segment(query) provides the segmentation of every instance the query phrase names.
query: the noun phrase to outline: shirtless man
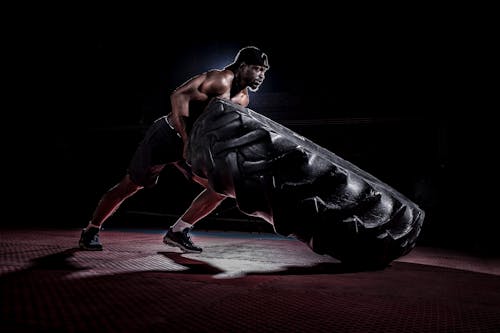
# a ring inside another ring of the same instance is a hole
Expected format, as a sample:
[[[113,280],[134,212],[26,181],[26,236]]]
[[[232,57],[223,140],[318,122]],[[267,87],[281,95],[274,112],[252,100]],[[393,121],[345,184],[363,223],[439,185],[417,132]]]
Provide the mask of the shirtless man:
[[[193,123],[213,97],[221,97],[246,107],[249,103],[249,95],[248,90],[257,91],[265,78],[265,74],[269,67],[267,55],[253,45],[240,49],[233,63],[220,70],[212,70],[193,77],[177,88],[171,95],[172,112],[154,121],[133,156],[126,174],[123,179],[104,194],[99,202],[87,227],[82,230],[79,245],[82,250],[102,250],[102,245],[99,240],[99,232],[102,225],[119,207],[125,200],[136,193],[141,189],[154,186],[157,182],[160,173],[166,164],[175,164],[182,171],[181,165],[186,165],[185,161],[187,149],[188,134]],[[226,197],[213,191],[206,187],[206,180],[194,177],[192,178],[206,188],[193,200],[190,206],[174,225],[169,228],[163,238],[165,244],[181,248],[185,252],[199,253],[203,250],[194,244],[191,239],[189,233],[194,224],[212,212]]]

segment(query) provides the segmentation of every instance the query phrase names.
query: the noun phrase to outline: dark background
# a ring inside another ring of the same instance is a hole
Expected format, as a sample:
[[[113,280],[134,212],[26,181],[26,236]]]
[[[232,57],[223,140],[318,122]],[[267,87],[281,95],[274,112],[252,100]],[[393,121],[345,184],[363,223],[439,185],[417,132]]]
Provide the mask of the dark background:
[[[20,226],[84,227],[102,193],[121,179],[131,156],[144,131],[153,120],[169,111],[169,94],[176,87],[192,76],[212,68],[220,68],[230,63],[240,47],[254,44],[268,53],[271,67],[259,92],[251,94],[250,108],[279,122],[361,167],[412,199],[426,211],[427,217],[421,239],[422,244],[454,247],[487,255],[499,253],[494,206],[486,203],[489,196],[478,186],[488,184],[494,177],[483,157],[491,153],[490,123],[484,115],[480,94],[487,94],[489,88],[475,76],[485,65],[475,57],[482,51],[481,45],[467,30],[438,20],[401,20],[360,25],[356,22],[335,25],[323,17],[308,25],[298,19],[282,23],[264,16],[254,21],[242,20],[224,21],[222,28],[212,19],[199,20],[195,28],[154,19],[137,21],[132,17],[111,17],[107,14],[101,17],[27,20],[30,24],[12,26],[7,53],[13,58],[7,64],[12,77],[4,128],[6,134],[4,162],[9,200],[6,211],[14,212],[14,224]],[[200,189],[168,166],[157,187],[132,197],[106,225],[131,226],[165,225],[181,214]],[[259,230],[269,230],[260,221],[228,222],[224,219],[248,219],[237,212],[232,201],[228,199],[202,227],[221,227],[228,230],[251,226]]]

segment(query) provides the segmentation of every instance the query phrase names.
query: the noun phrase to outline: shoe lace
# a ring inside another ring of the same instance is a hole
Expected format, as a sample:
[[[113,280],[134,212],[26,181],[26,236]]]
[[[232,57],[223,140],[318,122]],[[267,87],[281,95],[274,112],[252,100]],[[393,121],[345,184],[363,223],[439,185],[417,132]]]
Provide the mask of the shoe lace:
[[[191,237],[189,233],[189,229],[187,229],[183,231],[184,236],[186,241],[191,244],[192,244]]]
[[[91,240],[92,242],[99,243],[99,235],[98,233],[94,235]]]

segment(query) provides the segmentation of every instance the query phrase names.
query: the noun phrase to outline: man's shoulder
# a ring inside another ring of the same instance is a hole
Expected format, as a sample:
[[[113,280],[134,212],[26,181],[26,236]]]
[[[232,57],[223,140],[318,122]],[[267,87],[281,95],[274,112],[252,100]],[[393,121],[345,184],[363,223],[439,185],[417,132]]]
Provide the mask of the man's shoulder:
[[[232,82],[234,78],[234,74],[232,71],[224,69],[226,70],[215,70],[207,72],[207,74],[205,82],[213,87],[217,87],[216,90],[218,94],[222,94],[226,92],[230,89]]]
[[[207,76],[228,78],[232,78],[234,77],[234,73],[231,70],[227,69],[211,69],[206,72]]]

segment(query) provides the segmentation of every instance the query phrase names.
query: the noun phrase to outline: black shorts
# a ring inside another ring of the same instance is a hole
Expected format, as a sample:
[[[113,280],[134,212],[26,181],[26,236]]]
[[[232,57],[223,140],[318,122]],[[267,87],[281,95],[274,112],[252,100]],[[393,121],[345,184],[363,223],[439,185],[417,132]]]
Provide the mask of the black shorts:
[[[182,140],[177,132],[172,128],[168,122],[167,116],[163,116],[155,120],[146,132],[144,137],[138,146],[130,162],[128,169],[128,173],[131,179],[135,184],[147,187],[154,186],[157,182],[160,173],[167,164],[182,160],[183,146]]]

